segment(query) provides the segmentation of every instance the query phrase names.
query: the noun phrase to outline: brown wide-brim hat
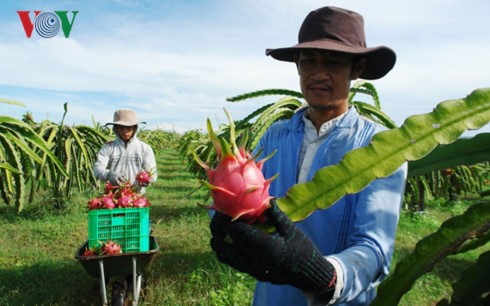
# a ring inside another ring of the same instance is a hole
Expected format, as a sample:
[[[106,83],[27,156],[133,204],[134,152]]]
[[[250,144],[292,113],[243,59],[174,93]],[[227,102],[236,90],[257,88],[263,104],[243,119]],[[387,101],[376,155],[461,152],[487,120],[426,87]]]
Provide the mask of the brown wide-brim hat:
[[[115,111],[113,121],[106,124],[107,125],[113,125],[130,126],[134,126],[139,124],[140,123],[147,123],[145,122],[138,122],[136,113],[132,110],[128,109],[122,109]]]
[[[295,62],[295,56],[301,49],[318,49],[348,53],[357,56],[366,58],[367,64],[364,71],[359,78],[370,80],[378,79],[384,76],[394,67],[396,60],[396,55],[393,50],[385,46],[381,46],[368,48],[366,45],[363,17],[358,13],[340,8],[328,6],[310,12],[303,22],[300,29],[298,37],[298,44],[290,47],[273,49],[266,49],[266,55],[270,55],[277,60]]]

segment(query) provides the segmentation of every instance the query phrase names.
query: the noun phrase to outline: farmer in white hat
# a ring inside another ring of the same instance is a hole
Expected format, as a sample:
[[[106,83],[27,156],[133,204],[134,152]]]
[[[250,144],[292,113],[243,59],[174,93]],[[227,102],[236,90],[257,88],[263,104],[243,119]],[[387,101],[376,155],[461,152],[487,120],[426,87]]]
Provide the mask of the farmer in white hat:
[[[136,175],[143,170],[149,171],[152,175],[151,183],[155,181],[157,177],[157,171],[155,157],[152,148],[137,137],[138,122],[136,113],[132,110],[128,109],[120,109],[115,112],[113,121],[105,125],[113,125],[113,129],[116,139],[103,145],[98,154],[97,159],[93,169],[96,177],[101,180],[108,181],[114,186],[118,186],[128,181],[135,186],[137,186],[140,193],[144,193],[144,187],[139,184],[136,179]]]
[[[277,234],[269,235],[249,224],[239,221],[231,221],[229,217],[216,212],[210,225],[212,235],[211,246],[220,261],[258,279],[253,300],[253,305],[325,305],[329,304],[350,305],[368,305],[375,297],[376,287],[388,274],[393,253],[395,234],[404,193],[407,168],[405,164],[388,177],[377,179],[358,193],[345,195],[328,209],[316,211],[305,219],[295,224],[271,200],[271,208],[265,211],[269,222],[276,227]],[[368,48],[365,41],[363,17],[357,13],[336,7],[324,7],[311,12],[304,21],[299,32],[299,43],[291,47],[265,50],[267,54],[278,60],[295,63],[299,76],[301,89],[308,106],[299,110],[290,119],[274,123],[261,139],[255,150],[263,150],[259,159],[278,151],[263,167],[264,176],[268,178],[278,173],[279,177],[270,184],[270,194],[274,197],[284,197],[291,186],[311,180],[319,169],[339,163],[346,152],[368,145],[373,135],[382,130],[382,126],[360,116],[354,107],[350,107],[348,101],[350,82],[358,78],[377,79],[387,74],[395,64],[396,56],[390,48],[384,46]]]

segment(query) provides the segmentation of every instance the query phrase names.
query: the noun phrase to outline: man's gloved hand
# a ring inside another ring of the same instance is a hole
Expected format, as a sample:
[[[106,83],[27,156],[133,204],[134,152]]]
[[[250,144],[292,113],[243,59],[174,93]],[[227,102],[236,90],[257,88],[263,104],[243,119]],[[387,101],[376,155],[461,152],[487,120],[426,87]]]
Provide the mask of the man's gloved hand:
[[[212,235],[211,246],[220,261],[229,265],[242,272],[247,273],[259,280],[276,284],[288,284],[307,291],[313,291],[319,296],[319,300],[327,304],[331,299],[335,290],[336,278],[335,270],[331,263],[327,261],[313,244],[278,207],[275,202],[271,200],[271,207],[265,211],[269,221],[277,229],[277,234],[270,235],[251,225],[240,221],[232,221],[229,217],[217,212],[214,216],[210,225]]]
[[[114,171],[110,171],[112,172],[109,172],[108,178],[111,185],[115,186],[119,186],[121,184],[125,181],[125,177],[122,175]]]

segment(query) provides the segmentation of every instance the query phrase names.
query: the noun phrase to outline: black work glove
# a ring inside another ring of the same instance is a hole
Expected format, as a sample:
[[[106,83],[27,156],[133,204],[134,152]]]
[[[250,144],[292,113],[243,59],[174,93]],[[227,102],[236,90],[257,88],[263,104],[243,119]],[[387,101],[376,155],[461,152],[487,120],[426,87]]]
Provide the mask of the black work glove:
[[[122,175],[114,171],[110,171],[108,177],[109,181],[112,186],[118,186],[124,182],[125,181],[125,177]]]
[[[288,284],[307,291],[313,291],[318,295],[321,302],[328,303],[332,297],[335,289],[336,279],[335,269],[331,263],[327,261],[313,244],[278,207],[272,200],[271,207],[265,211],[268,221],[277,229],[277,234],[271,235],[249,224],[239,221],[231,221],[231,218],[218,212],[214,216],[210,225],[212,235],[211,246],[220,261],[229,265],[242,272],[247,273],[258,280],[275,284]]]

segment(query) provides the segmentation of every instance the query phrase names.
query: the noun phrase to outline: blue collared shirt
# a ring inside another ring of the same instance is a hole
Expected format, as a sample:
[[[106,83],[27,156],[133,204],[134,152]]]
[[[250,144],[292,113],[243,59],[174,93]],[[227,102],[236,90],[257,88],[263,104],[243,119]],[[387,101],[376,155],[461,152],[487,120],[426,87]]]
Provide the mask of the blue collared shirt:
[[[343,272],[343,289],[337,302],[341,305],[368,305],[375,296],[375,288],[388,274],[394,246],[395,234],[404,192],[407,170],[407,165],[405,164],[388,177],[375,180],[358,193],[344,196],[328,209],[316,211],[307,218],[296,224],[306,234],[326,257],[332,258],[339,263]],[[303,116],[305,109],[301,109],[290,119],[274,123],[263,136],[255,150],[263,149],[261,157],[267,156],[277,149],[277,153],[263,165],[264,177],[269,178],[279,172],[278,178],[270,185],[270,195],[277,197],[283,197],[291,186],[297,184],[298,172],[300,168],[298,164],[305,131]],[[368,145],[373,135],[385,128],[360,116],[352,106],[342,119],[335,124],[327,136],[323,138],[312,161],[311,168],[306,177],[307,181],[311,180],[314,174],[321,168],[339,163],[342,157],[349,151]],[[269,283],[257,282],[253,305],[307,305],[307,300],[300,290],[290,286],[273,285]]]

